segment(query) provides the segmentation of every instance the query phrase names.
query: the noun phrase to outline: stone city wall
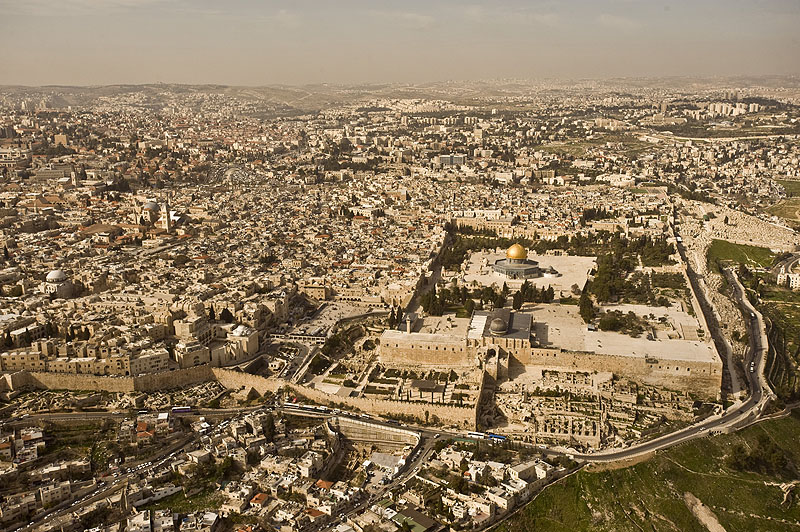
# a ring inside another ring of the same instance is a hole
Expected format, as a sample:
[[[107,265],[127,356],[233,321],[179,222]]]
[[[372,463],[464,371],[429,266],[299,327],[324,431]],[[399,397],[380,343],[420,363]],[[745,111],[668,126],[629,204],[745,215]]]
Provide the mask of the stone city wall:
[[[212,372],[218,381],[227,388],[237,390],[243,387],[253,389],[262,394],[268,391],[274,393],[280,388],[285,386],[298,395],[316,403],[327,405],[343,405],[368,413],[386,416],[414,416],[423,421],[426,417],[424,412],[428,412],[429,419],[436,415],[442,422],[455,424],[465,428],[473,428],[475,420],[475,408],[423,403],[415,403],[364,398],[344,397],[333,395],[314,389],[305,387],[279,379],[269,379],[259,376],[218,368],[212,368]]]
[[[286,380],[275,378],[267,378],[238,371],[221,368],[211,368],[212,378],[216,380],[226,388],[232,390],[238,390],[242,388],[252,388],[262,395],[267,392],[275,393],[279,388],[290,385]]]
[[[460,343],[443,343],[435,340],[426,341],[409,334],[412,339],[407,340],[396,338],[381,338],[380,353],[381,362],[389,365],[396,364],[403,366],[413,365],[422,366],[453,367],[453,368],[473,365],[475,350],[467,346],[466,342]]]
[[[32,387],[32,382],[29,373],[26,371],[15,371],[17,372],[3,374],[0,380],[0,391],[8,391],[17,390],[28,387]]]
[[[450,423],[469,429],[475,427],[475,407],[460,407],[448,405],[417,403],[337,396],[277,379],[272,379],[222,368],[213,368],[207,365],[180,370],[130,377],[118,377],[23,371],[4,375],[0,383],[0,389],[18,389],[23,388],[73,390],[104,391],[128,393],[139,391],[148,392],[170,389],[208,381],[216,380],[229,389],[251,388],[262,394],[266,392],[275,392],[282,387],[287,387],[297,394],[317,403],[331,405],[342,405],[368,413],[387,416],[414,416],[424,421],[427,413],[429,418],[438,417],[443,423]]]
[[[25,370],[3,375],[0,379],[0,392],[25,388],[103,391],[128,393],[137,391],[150,392],[187,386],[216,379],[228,389],[252,388],[262,394],[268,391],[273,393],[283,386],[288,386],[296,393],[323,404],[343,404],[377,414],[414,415],[423,419],[425,411],[440,418],[471,426],[475,420],[475,408],[363,398],[341,397],[272,378],[267,378],[236,371],[204,365],[180,370],[129,377],[100,376],[49,372],[30,372]],[[618,376],[629,378],[639,383],[692,393],[702,398],[716,399],[721,386],[722,365],[719,360],[712,362],[661,360],[583,352],[572,352],[549,349],[533,349],[528,360],[519,362],[525,365],[558,370],[585,371],[595,369],[612,372]]]
[[[49,372],[28,372],[29,376],[27,386],[38,389],[102,391],[129,393],[135,391],[134,377],[122,377],[100,376],[93,375]]]
[[[702,306],[696,292],[689,275],[689,267],[685,262],[680,270],[688,287],[690,288],[690,305],[698,320],[701,328],[708,334],[710,334],[711,330]],[[718,354],[716,345],[712,343],[715,351]]]
[[[512,346],[507,350],[521,365],[573,371],[606,371],[642,384],[663,387],[673,390],[689,392],[703,398],[715,400],[720,392],[722,377],[722,363],[718,356],[714,362],[653,359],[644,357],[564,351],[554,348]],[[433,343],[392,341],[394,343],[381,345],[381,364],[409,368],[439,368],[443,369],[464,368],[475,366],[476,347],[465,346],[461,352],[458,347],[446,345],[436,350]],[[486,344],[490,349],[492,344]]]
[[[188,386],[208,381],[215,380],[215,376],[210,366],[205,365],[204,365],[179,370],[141,375],[134,377],[133,376],[135,391],[151,392]]]
[[[533,350],[529,362],[525,365],[538,366],[554,369],[564,369],[572,371],[580,370],[584,371],[593,369],[612,372],[617,376],[628,378],[640,384],[651,385],[694,394],[705,399],[716,400],[721,388],[722,374],[722,363],[718,360],[712,362],[667,360],[593,353],[545,350]]]
[[[215,379],[210,367],[206,366],[199,366],[180,370],[148,374],[132,377],[98,376],[94,375],[50,372],[31,372],[26,370],[4,375],[0,381],[0,390],[15,390],[23,388],[66,390],[106,391],[113,392],[130,393],[138,391],[151,392],[187,386]]]

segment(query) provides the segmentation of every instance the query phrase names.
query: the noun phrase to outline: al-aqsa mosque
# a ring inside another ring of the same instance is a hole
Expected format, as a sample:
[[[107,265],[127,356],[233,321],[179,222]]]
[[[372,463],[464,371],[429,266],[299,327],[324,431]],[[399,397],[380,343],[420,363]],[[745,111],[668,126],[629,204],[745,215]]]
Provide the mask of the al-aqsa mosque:
[[[507,249],[505,259],[496,260],[491,269],[498,274],[509,279],[518,279],[522,280],[543,277],[555,277],[560,274],[551,267],[546,269],[541,268],[537,261],[528,259],[528,254],[526,249],[517,242]]]

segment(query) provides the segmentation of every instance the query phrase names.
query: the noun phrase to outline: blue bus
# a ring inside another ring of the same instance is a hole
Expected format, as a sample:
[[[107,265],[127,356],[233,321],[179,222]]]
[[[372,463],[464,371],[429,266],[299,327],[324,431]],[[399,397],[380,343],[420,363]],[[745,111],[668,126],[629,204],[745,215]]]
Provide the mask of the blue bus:
[[[176,406],[171,409],[172,413],[187,413],[191,412],[192,408],[191,406]]]
[[[506,441],[507,437],[506,436],[490,433],[488,433],[487,436],[488,439],[496,441]]]

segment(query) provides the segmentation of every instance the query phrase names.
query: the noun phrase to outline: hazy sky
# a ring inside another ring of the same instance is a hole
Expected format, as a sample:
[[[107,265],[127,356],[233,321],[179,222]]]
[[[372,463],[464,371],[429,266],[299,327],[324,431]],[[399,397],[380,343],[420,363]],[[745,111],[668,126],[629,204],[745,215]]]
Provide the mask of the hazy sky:
[[[296,0],[292,2],[244,0],[0,0],[0,84],[97,84],[165,82],[251,85],[316,83],[405,82],[499,78],[553,78],[680,75],[784,74],[800,72],[800,0],[596,0],[460,2],[447,0],[416,1]]]

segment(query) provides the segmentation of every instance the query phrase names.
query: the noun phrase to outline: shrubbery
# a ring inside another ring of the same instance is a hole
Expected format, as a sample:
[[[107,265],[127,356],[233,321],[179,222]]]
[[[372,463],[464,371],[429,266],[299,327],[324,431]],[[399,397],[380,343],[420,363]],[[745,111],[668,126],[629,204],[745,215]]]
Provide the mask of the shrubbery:
[[[756,445],[749,451],[741,444],[736,445],[726,459],[727,466],[735,470],[756,472],[768,475],[783,477],[790,473],[789,469],[793,467],[786,454],[767,434],[760,434],[757,439]]]

